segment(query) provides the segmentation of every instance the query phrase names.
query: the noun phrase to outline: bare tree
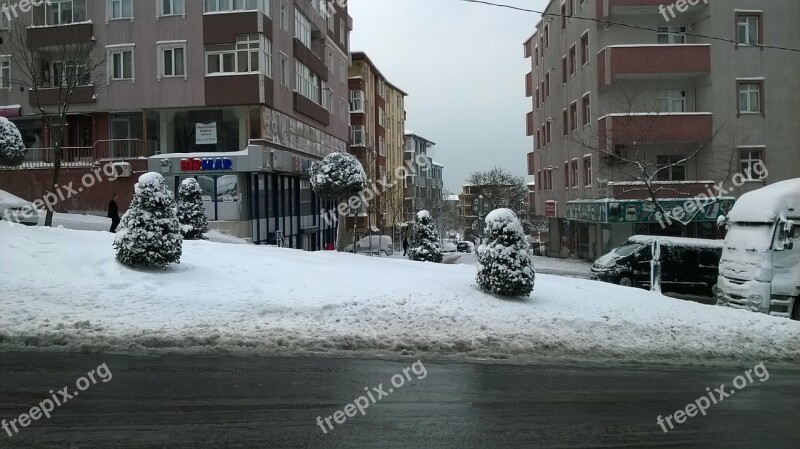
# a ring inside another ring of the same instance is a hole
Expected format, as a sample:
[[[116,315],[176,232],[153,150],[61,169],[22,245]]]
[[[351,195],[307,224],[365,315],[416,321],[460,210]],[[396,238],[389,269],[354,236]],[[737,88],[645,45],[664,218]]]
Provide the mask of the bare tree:
[[[503,168],[497,167],[490,170],[473,172],[468,179],[468,183],[476,188],[478,194],[483,196],[492,209],[505,208],[510,209],[517,215],[520,220],[526,220],[529,214],[529,190],[523,177],[515,175]]]
[[[29,93],[30,102],[38,111],[42,119],[42,123],[50,138],[53,164],[51,182],[48,188],[48,193],[52,193],[58,186],[62,161],[62,148],[67,126],[68,117],[77,93],[89,87],[99,88],[105,81],[106,54],[104,50],[96,45],[94,38],[88,39],[76,27],[63,27],[61,39],[56,43],[40,43],[30,39],[30,33],[35,28],[28,28],[24,20],[18,19],[13,22],[9,37],[0,46],[0,53],[10,55],[12,63],[12,72],[11,86],[18,86]],[[44,226],[52,226],[53,210],[48,208]]]

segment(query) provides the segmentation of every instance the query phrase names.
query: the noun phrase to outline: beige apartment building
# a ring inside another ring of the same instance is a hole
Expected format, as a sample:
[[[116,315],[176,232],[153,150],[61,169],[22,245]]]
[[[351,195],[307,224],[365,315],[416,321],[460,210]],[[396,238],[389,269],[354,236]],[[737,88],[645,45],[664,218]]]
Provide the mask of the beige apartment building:
[[[357,236],[380,232],[386,235],[394,235],[403,221],[403,178],[397,179],[396,170],[404,165],[403,155],[405,120],[406,115],[404,101],[407,94],[389,81],[364,52],[353,52],[349,75],[351,130],[350,152],[356,156],[362,164],[371,182],[386,180],[392,186],[377,184],[378,193],[361,215],[349,220],[348,230],[355,230]]]
[[[531,206],[536,214],[551,217],[550,256],[596,258],[634,234],[662,234],[695,237],[717,237],[716,219],[743,193],[768,184],[800,176],[800,129],[795,124],[800,108],[800,53],[765,46],[798,47],[800,31],[794,20],[800,16],[800,2],[793,0],[726,0],[675,7],[667,2],[644,0],[553,0],[533,35],[524,42],[525,57],[530,59],[531,71],[525,78],[526,95],[531,98],[532,111],[527,114],[527,135],[533,137],[533,149],[528,154],[528,173],[534,178],[535,188],[531,192]],[[658,212],[641,180],[643,176],[653,180],[659,204],[668,209],[709,190],[720,199],[706,207],[686,226],[667,220]],[[767,176],[758,176],[762,166],[768,170]],[[722,182],[724,193],[714,188]]]
[[[347,151],[351,134],[347,72],[350,64],[349,37],[353,25],[345,3],[301,0],[52,0],[13,20],[0,19],[0,111],[16,123],[30,149],[29,160],[15,176],[50,168],[53,144],[30,91],[24,85],[17,58],[8,44],[12,33],[23,31],[28,54],[39,63],[39,101],[47,110],[58,107],[60,89],[71,76],[86,81],[75,89],[69,110],[62,162],[74,168],[100,161],[149,158],[149,169],[161,172],[173,187],[186,177],[196,177],[205,191],[206,210],[214,228],[259,242],[316,250],[335,237],[330,227],[321,222],[319,210],[327,205],[311,191],[308,174],[311,163],[334,151]],[[107,58],[99,73],[89,73],[84,62],[63,60],[64,42],[93,47]]]

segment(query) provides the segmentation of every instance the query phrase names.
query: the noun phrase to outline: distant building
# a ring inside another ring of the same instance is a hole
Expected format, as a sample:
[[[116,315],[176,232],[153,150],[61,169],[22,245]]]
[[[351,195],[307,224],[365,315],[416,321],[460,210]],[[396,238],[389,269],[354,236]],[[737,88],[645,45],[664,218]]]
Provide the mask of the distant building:
[[[408,222],[413,222],[416,213],[422,210],[429,210],[433,216],[440,215],[443,201],[443,165],[434,162],[433,157],[435,143],[410,131],[405,131],[405,162],[410,172],[406,179],[405,210],[405,217]]]

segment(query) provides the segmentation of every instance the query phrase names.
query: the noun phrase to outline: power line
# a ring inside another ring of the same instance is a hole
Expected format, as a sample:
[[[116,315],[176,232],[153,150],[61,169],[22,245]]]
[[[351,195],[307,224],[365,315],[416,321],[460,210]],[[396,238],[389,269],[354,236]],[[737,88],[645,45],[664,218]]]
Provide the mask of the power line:
[[[626,23],[572,15],[566,15],[554,13],[548,13],[541,11],[481,0],[455,0],[458,1],[479,4],[496,7],[505,8],[518,11],[539,14],[543,16],[549,16],[563,18],[565,17],[608,25],[612,25],[647,31],[658,32],[658,28],[653,28]],[[684,35],[698,37],[710,40],[739,44],[739,41],[732,39],[689,32],[684,33]],[[800,52],[800,48],[796,48],[761,44],[748,44],[746,45],[765,49],[771,49],[796,52]]]

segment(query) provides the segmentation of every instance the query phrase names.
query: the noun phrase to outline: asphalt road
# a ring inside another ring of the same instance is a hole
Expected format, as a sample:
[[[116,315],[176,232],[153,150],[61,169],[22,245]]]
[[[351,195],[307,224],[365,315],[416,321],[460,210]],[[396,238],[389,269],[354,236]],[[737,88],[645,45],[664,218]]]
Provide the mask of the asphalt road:
[[[403,373],[414,361],[213,356],[185,356],[137,357],[88,354],[0,353],[0,419],[12,420],[55,393],[66,385],[73,394],[77,380],[104,363],[109,370],[96,370],[95,383],[70,400],[11,437],[0,428],[0,447],[26,448],[458,448],[611,447],[797,448],[800,440],[800,370],[769,369],[769,378],[761,383],[755,375],[752,383],[707,410],[707,415],[689,418],[666,434],[656,422],[657,416],[670,414],[724,383],[731,390],[733,379],[745,369],[702,369],[529,366],[441,363],[425,360]],[[347,420],[323,432],[315,419],[332,415],[337,410],[354,412],[356,416],[336,415]],[[365,386],[374,394],[363,416],[354,408],[344,407],[366,393]],[[402,387],[392,387],[393,375],[404,377]]]

